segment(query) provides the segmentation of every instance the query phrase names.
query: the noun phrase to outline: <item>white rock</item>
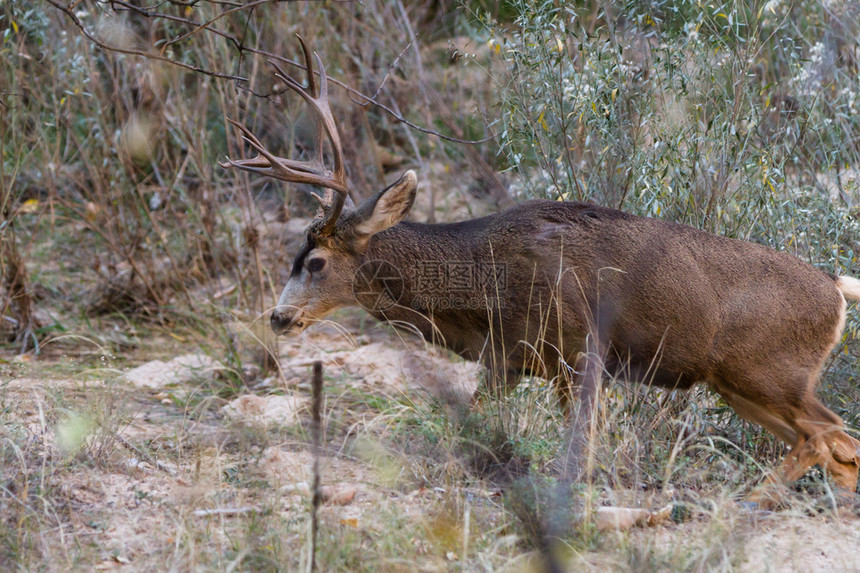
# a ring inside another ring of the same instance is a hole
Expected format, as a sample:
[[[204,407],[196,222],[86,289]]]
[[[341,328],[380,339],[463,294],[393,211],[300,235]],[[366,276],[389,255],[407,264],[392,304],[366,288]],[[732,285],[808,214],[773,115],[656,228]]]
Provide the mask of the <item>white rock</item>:
[[[452,361],[432,351],[422,350],[410,350],[392,347],[390,343],[376,342],[356,348],[320,354],[326,369],[344,369],[349,375],[362,378],[367,385],[402,392],[412,389],[421,389],[448,400],[466,402],[474,392],[483,369],[478,363],[463,361]],[[303,369],[312,364],[313,359],[303,358],[282,362],[282,367]]]
[[[263,396],[249,394],[241,396],[224,406],[223,411],[225,415],[231,418],[243,421],[257,423],[268,423],[275,422],[281,424],[289,424],[295,422],[301,409],[305,407],[307,400],[298,397],[277,395]]]
[[[188,354],[174,358],[167,362],[156,360],[144,364],[123,374],[124,379],[137,386],[156,389],[171,385],[186,383],[213,376],[215,372],[225,369],[224,365],[209,356],[198,354]]]

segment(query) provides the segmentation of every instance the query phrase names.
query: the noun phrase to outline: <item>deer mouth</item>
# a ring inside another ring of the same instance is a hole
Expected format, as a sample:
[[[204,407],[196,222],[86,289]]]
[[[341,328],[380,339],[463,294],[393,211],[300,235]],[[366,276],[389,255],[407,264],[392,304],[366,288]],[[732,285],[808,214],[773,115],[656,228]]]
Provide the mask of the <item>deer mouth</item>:
[[[304,313],[300,311],[293,319],[286,328],[285,333],[289,332],[293,334],[299,334],[305,330],[310,323],[307,316],[306,318],[303,314]]]
[[[271,320],[271,327],[276,335],[282,335],[290,333],[295,334],[301,333],[311,322],[305,314],[302,309],[295,309],[294,314],[289,311],[293,309],[285,310],[277,309],[272,313]]]

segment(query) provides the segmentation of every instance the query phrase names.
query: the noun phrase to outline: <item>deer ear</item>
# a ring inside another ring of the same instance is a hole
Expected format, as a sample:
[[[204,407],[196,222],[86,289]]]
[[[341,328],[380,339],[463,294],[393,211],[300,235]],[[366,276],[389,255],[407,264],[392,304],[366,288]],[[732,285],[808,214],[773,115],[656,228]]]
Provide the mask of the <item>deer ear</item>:
[[[401,176],[399,180],[382,191],[362,202],[354,211],[355,222],[354,230],[357,236],[367,238],[388,228],[398,223],[404,218],[411,208],[415,198],[417,186],[417,177],[414,171],[410,170]]]

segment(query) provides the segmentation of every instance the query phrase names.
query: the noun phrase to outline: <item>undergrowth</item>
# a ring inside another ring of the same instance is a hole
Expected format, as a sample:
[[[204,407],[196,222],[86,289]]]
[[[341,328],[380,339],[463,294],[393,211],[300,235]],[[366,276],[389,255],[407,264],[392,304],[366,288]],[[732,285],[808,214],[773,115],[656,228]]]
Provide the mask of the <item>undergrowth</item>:
[[[37,7],[11,2],[0,7],[0,492],[0,564],[4,568],[59,570],[120,564],[149,550],[159,567],[291,571],[307,563],[307,502],[290,496],[260,469],[273,449],[304,453],[309,437],[306,416],[286,426],[227,422],[222,406],[245,393],[306,395],[302,382],[284,379],[265,313],[273,306],[314,206],[304,191],[218,167],[217,160],[245,154],[224,116],[243,122],[273,150],[302,159],[315,149],[303,108],[270,79],[267,57],[299,59],[293,33],[301,33],[325,61],[330,76],[368,97],[332,87],[332,101],[356,198],[369,195],[410,166],[425,180],[414,215],[421,220],[461,218],[529,198],[586,200],[774,246],[837,274],[856,275],[860,227],[860,76],[858,72],[858,8],[855,2],[757,2],[713,4],[683,0],[593,4],[522,0],[499,3],[266,3],[227,11],[215,1],[151,6],[47,1]],[[367,470],[363,480],[386,498],[360,518],[336,508],[323,515],[319,561],[326,570],[495,570],[540,564],[551,555],[574,568],[601,564],[624,571],[736,569],[749,551],[736,505],[787,451],[763,429],[739,420],[719,397],[702,388],[686,395],[605,377],[589,476],[568,490],[556,479],[567,423],[546,380],[527,379],[509,396],[468,409],[432,393],[393,396],[328,377],[327,454]],[[225,364],[222,374],[155,395],[128,392],[118,374],[129,365],[187,352],[208,354]],[[667,545],[643,533],[605,534],[579,519],[598,505],[655,507],[675,505],[673,525],[691,533],[685,543]],[[856,338],[860,320],[852,307],[843,341],[826,367],[818,394],[855,432],[860,423]],[[141,510],[158,534],[136,555],[106,554],[111,526]],[[797,486],[787,509],[802,516],[830,511],[827,483],[814,471]],[[200,518],[192,512],[227,506],[254,509],[239,517]],[[141,420],[162,425],[162,434],[121,438]],[[22,380],[74,380],[56,387],[7,385]],[[98,504],[103,491],[116,496],[110,509]],[[479,146],[456,142],[492,136]],[[145,465],[163,459],[170,471]],[[114,487],[118,475],[135,485]]]

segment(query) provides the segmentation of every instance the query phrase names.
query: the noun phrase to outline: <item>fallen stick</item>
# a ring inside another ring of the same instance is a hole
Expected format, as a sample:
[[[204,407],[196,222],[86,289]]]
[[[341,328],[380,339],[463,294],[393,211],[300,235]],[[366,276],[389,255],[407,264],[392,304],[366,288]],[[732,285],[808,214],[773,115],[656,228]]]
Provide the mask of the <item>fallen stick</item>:
[[[204,517],[219,516],[230,517],[242,515],[260,513],[260,509],[253,507],[241,507],[237,508],[219,508],[195,510],[192,514],[196,517]]]

